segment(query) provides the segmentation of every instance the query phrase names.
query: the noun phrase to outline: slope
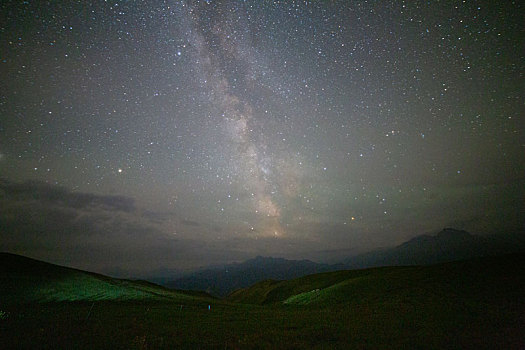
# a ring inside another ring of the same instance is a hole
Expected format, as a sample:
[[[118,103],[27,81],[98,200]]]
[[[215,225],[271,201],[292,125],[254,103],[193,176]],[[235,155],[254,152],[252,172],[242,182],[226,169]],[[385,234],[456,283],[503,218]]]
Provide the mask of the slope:
[[[512,302],[519,299],[525,292],[525,255],[519,254],[474,259],[428,266],[388,267],[340,271],[311,275],[288,281],[264,281],[256,284],[251,287],[233,292],[227,299],[231,301],[252,304],[265,304],[280,303],[291,305],[331,306],[345,304],[357,304],[381,302],[402,301],[412,304],[434,302],[438,300],[466,300],[480,302],[497,299],[502,302]]]
[[[64,301],[126,300],[187,300],[195,298],[183,293],[167,289],[149,282],[117,279],[97,274],[56,265],[9,253],[0,253],[0,299],[4,303],[18,303]]]
[[[525,253],[525,234],[518,232],[483,236],[471,234],[465,231],[451,228],[446,228],[434,235],[420,235],[395,247],[369,252],[346,259],[343,263],[349,269],[364,268],[382,266],[425,265],[461,260],[485,256],[492,256],[511,253]]]

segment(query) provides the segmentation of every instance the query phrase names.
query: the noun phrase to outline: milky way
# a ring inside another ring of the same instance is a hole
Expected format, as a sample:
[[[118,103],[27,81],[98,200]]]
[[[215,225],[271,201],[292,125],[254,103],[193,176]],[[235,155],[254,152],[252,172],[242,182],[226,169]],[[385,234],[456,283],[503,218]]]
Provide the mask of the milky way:
[[[119,271],[193,267],[266,255],[334,261],[357,252],[398,244],[414,236],[451,227],[481,234],[524,231],[524,195],[523,80],[524,69],[523,10],[519,2],[468,1],[455,3],[412,1],[182,1],[134,2],[120,0],[99,2],[2,2],[0,24],[0,199],[1,249],[83,267]]]
[[[279,221],[280,211],[272,196],[272,185],[268,176],[271,170],[271,165],[264,161],[264,154],[267,147],[263,137],[253,137],[258,131],[254,121],[254,113],[253,108],[247,100],[233,91],[227,70],[228,65],[245,68],[239,72],[235,71],[235,78],[230,78],[243,85],[255,75],[254,62],[253,56],[258,53],[251,52],[250,47],[243,39],[242,33],[238,33],[235,28],[241,30],[246,24],[237,12],[242,12],[233,3],[226,6],[214,8],[215,16],[219,16],[220,20],[215,23],[205,23],[206,28],[211,28],[208,34],[200,30],[202,18],[199,8],[189,8],[188,16],[192,22],[191,31],[192,37],[190,41],[195,45],[197,69],[209,87],[213,103],[217,108],[220,119],[226,129],[231,140],[232,146],[225,150],[230,157],[234,176],[238,176],[242,179],[244,191],[248,191],[253,199],[254,213],[264,216],[263,230],[257,230],[252,224],[249,229],[267,235],[281,236],[285,233]],[[213,19],[207,18],[203,21],[213,21]],[[207,7],[208,3],[201,6]]]

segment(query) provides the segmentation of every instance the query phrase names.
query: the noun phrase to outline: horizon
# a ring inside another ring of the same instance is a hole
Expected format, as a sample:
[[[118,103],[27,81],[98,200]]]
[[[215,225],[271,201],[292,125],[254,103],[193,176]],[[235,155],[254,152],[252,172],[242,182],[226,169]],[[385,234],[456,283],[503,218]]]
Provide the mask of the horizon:
[[[342,265],[347,269],[356,270],[388,266],[399,266],[388,263],[376,265],[367,263],[364,266],[354,267],[347,263],[353,259],[360,258],[369,254],[380,254],[403,246],[408,243],[416,242],[420,237],[428,237],[439,239],[444,232],[465,233],[471,238],[488,237],[502,239],[512,237],[512,235],[523,236],[522,231],[500,233],[481,235],[449,227],[446,227],[438,232],[426,233],[414,236],[403,242],[397,245],[378,247],[358,253],[341,253],[326,260],[312,259],[305,257],[289,258],[282,256],[260,255],[252,256],[242,260],[236,260],[219,263],[183,268],[169,267],[161,266],[155,269],[149,270],[133,271],[121,269],[111,269],[93,270],[58,260],[50,260],[14,251],[0,251],[0,254],[11,254],[55,265],[108,276],[114,278],[145,280],[159,284],[159,279],[163,280],[160,285],[182,278],[192,276],[196,273],[214,270],[221,270],[228,266],[241,266],[249,262],[260,260],[279,260],[287,262],[307,262],[326,267]],[[479,252],[481,253],[465,257],[461,255],[451,259],[447,258],[440,261],[431,263],[430,265],[443,263],[460,261],[494,256],[493,253]],[[514,247],[507,246],[508,252],[502,254],[522,254],[524,246],[519,244]],[[412,262],[408,265],[427,265],[427,263],[416,263]],[[486,245],[489,249],[494,247],[494,241]],[[343,249],[338,252],[347,252],[348,250]],[[502,255],[499,251],[495,256]]]
[[[490,1],[462,3],[453,8],[438,3],[284,2],[194,0],[139,4],[117,1],[110,3],[8,3],[1,5],[0,114],[0,249],[93,271],[120,271],[137,274],[162,268],[186,270],[267,256],[296,260],[329,261],[403,243],[414,237],[452,227],[479,235],[525,232],[525,174],[522,95],[524,69],[521,6],[516,3],[495,4]]]

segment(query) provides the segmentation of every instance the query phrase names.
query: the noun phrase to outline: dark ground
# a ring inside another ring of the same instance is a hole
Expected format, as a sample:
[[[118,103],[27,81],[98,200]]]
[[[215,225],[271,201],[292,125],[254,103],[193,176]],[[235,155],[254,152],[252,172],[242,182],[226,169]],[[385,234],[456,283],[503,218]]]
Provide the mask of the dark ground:
[[[525,349],[525,298],[520,298],[525,292],[524,256],[508,256],[424,267],[406,267],[375,269],[358,272],[347,271],[321,274],[290,281],[262,284],[249,291],[252,296],[257,293],[278,295],[277,301],[261,305],[235,303],[230,301],[193,297],[184,300],[158,300],[47,302],[23,304],[0,304],[3,315],[0,321],[0,342],[2,348],[91,349],[101,348],[126,349],[364,349]],[[297,293],[299,289],[310,290],[323,282],[326,286],[317,293]]]

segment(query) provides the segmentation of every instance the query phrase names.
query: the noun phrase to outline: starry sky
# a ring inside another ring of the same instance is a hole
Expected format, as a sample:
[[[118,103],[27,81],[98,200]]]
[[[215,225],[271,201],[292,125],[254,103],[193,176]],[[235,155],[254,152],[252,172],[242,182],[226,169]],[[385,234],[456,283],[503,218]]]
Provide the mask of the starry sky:
[[[119,275],[152,273],[161,269],[185,269],[246,259],[258,255],[330,261],[380,247],[395,245],[417,235],[437,231],[448,226],[479,234],[522,232],[525,226],[524,98],[524,10],[520,1],[167,1],[3,1],[0,8],[0,230],[0,249],[64,264]]]

